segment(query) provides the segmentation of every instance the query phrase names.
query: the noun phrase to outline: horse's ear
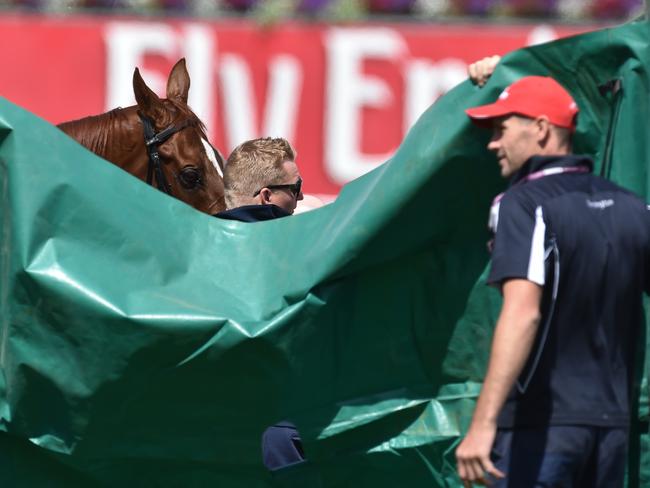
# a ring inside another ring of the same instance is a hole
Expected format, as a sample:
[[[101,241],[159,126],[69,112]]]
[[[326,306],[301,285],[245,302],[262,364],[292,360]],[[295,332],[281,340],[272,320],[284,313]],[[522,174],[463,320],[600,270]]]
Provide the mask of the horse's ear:
[[[138,68],[135,68],[133,79],[133,87],[136,100],[139,107],[146,114],[152,112],[153,108],[161,103],[159,98],[145,83],[140,73]]]
[[[174,66],[171,71],[167,84],[167,98],[177,100],[187,104],[190,85],[190,79],[189,74],[186,68],[185,58],[181,58]]]

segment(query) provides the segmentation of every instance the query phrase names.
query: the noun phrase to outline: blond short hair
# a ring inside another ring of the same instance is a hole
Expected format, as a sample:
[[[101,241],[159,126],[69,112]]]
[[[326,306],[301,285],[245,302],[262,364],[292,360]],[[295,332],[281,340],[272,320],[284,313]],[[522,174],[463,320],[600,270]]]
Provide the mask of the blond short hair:
[[[225,197],[227,208],[233,208],[253,203],[253,193],[269,185],[282,184],[286,174],[282,163],[295,160],[295,152],[288,141],[282,138],[273,138],[267,137],[250,140],[241,144],[233,150],[227,161],[224,172]]]

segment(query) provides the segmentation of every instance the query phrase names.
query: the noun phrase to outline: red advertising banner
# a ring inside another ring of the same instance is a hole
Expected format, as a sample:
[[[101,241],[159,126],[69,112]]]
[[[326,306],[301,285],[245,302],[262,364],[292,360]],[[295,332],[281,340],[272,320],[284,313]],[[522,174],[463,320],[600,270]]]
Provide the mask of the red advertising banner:
[[[296,147],[306,192],[334,196],[343,184],[388,159],[416,119],[436,98],[466,78],[466,64],[488,55],[503,54],[520,47],[586,31],[589,27],[557,27],[538,25],[506,25],[366,24],[337,26],[308,23],[285,23],[267,28],[245,21],[210,22],[171,20],[146,21],[114,17],[76,17],[6,16],[0,16],[0,62],[4,68],[0,81],[0,95],[54,123],[101,113],[112,108],[134,104],[131,78],[136,65],[151,88],[163,96],[168,73],[179,57],[185,57],[191,78],[190,104],[207,126],[212,143],[226,154],[241,141],[260,136],[283,136]]]

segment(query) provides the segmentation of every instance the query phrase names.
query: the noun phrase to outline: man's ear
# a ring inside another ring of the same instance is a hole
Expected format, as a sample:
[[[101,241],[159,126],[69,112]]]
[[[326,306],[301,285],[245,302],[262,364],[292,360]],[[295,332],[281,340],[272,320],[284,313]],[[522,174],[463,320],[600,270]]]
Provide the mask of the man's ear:
[[[546,116],[540,116],[535,119],[534,122],[535,127],[538,141],[541,145],[545,145],[549,140],[551,133],[551,124]]]
[[[260,192],[258,196],[259,196],[261,201],[260,203],[264,205],[271,204],[271,200],[272,192],[271,190],[267,188],[263,188]]]

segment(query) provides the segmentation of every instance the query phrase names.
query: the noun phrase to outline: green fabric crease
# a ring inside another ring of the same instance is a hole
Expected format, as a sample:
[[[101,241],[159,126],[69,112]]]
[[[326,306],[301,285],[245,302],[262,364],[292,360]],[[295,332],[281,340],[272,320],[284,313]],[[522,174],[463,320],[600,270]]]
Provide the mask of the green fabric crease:
[[[491,332],[500,304],[498,292],[483,285],[488,262],[486,218],[491,199],[505,187],[493,157],[484,150],[489,134],[469,124],[465,108],[493,101],[504,87],[524,74],[550,74],[568,88],[581,107],[574,151],[593,155],[599,172],[606,153],[611,155],[608,177],[648,199],[650,144],[642,134],[648,120],[649,25],[642,21],[510,53],[483,90],[465,81],[434,104],[414,126],[390,161],[346,186],[334,203],[308,213],[253,225],[215,219],[170,198],[82,149],[52,126],[4,100],[0,100],[0,230],[0,431],[0,480],[3,486],[219,486],[240,487],[299,486],[327,487],[460,486],[455,473],[454,448],[468,424],[486,364]],[[269,475],[261,465],[260,436],[265,427],[281,419],[295,420],[304,439],[309,462]],[[648,486],[648,390],[645,376],[639,383],[639,421],[635,420],[628,486]],[[601,96],[598,86],[618,77],[624,88],[616,111],[611,97]]]

